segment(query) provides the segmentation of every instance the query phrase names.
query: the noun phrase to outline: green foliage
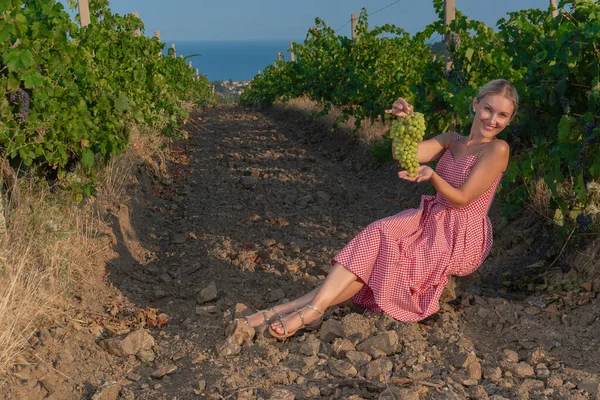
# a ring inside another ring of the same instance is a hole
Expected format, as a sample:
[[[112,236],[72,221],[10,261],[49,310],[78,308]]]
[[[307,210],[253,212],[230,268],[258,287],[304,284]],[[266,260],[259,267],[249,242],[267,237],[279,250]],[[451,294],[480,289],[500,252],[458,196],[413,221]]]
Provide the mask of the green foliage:
[[[552,206],[559,210],[565,229],[572,229],[577,215],[589,216],[598,222],[600,211],[585,186],[600,179],[600,50],[600,4],[592,0],[560,1],[560,16],[553,18],[549,10],[530,9],[512,13],[499,20],[496,30],[457,12],[455,20],[448,26],[443,26],[443,1],[434,0],[433,5],[440,18],[412,37],[399,28],[390,25],[369,29],[366,12],[362,11],[358,21],[356,41],[339,35],[317,18],[317,30],[309,30],[304,44],[293,47],[298,61],[279,64],[253,80],[243,96],[244,103],[267,106],[276,101],[303,95],[320,102],[326,112],[334,105],[342,111],[342,119],[354,116],[358,125],[365,120],[376,120],[399,95],[406,98],[425,114],[429,136],[453,128],[468,134],[472,101],[481,86],[492,79],[506,78],[516,86],[520,97],[520,113],[501,135],[511,146],[513,153],[501,187],[507,188],[505,217],[512,218],[523,208],[538,180],[543,179],[552,192]],[[440,36],[449,37],[449,50],[454,68],[446,75],[444,55],[433,51],[430,40]],[[379,161],[387,157],[380,147],[372,151]]]
[[[134,35],[136,28],[144,29],[142,21],[132,15],[121,16],[110,12],[107,0],[90,1],[91,25],[81,29],[70,18],[63,5],[52,0],[34,0],[28,1],[4,0],[1,4],[0,29],[0,149],[4,155],[25,166],[39,165],[52,176],[65,181],[75,192],[78,198],[93,194],[97,163],[126,148],[131,122],[144,122],[160,128],[167,134],[174,134],[186,115],[182,107],[182,99],[204,105],[211,101],[208,82],[204,79],[197,80],[184,60],[160,56],[163,46],[158,40]],[[24,89],[29,95],[29,114],[25,119],[21,115],[23,104],[11,100],[14,94]],[[85,174],[83,178],[74,178],[67,172],[76,165],[80,165]]]

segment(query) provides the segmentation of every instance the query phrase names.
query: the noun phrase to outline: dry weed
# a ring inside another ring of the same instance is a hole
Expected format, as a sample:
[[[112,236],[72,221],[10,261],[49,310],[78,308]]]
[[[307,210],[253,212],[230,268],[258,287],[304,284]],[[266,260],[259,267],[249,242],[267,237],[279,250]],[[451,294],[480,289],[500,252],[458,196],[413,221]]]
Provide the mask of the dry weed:
[[[46,183],[31,177],[24,177],[19,179],[20,195],[19,205],[7,216],[7,232],[0,235],[0,337],[0,377],[6,377],[17,358],[35,332],[45,326],[66,324],[74,313],[81,310],[87,303],[100,302],[108,294],[103,261],[110,243],[108,238],[99,236],[100,231],[111,231],[104,226],[103,217],[96,206],[97,202],[124,202],[124,196],[127,185],[135,180],[135,174],[140,167],[149,168],[156,174],[161,174],[165,169],[165,157],[160,149],[165,147],[167,141],[157,132],[145,127],[136,127],[132,133],[128,150],[121,155],[113,158],[98,176],[98,196],[81,204],[75,204],[68,194],[51,191]]]
[[[314,128],[330,131],[333,127],[337,118],[343,115],[339,108],[333,107],[328,114],[317,119],[313,117],[324,109],[317,102],[304,97],[300,97],[288,101],[285,103],[279,103],[274,106],[274,109],[281,113],[291,112],[298,113],[305,116],[308,119],[312,119],[312,123]],[[382,139],[385,132],[389,129],[390,125],[378,120],[373,123],[369,121],[363,121],[359,129],[356,131],[355,118],[351,117],[348,120],[338,125],[338,130],[354,136],[367,146],[371,145]]]

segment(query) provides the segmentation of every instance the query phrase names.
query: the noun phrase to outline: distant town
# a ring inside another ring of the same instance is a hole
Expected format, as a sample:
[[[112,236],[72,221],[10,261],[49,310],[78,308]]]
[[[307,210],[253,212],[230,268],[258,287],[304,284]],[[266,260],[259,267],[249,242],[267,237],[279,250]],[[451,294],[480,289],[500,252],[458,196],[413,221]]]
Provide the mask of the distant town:
[[[241,94],[245,88],[250,82],[249,80],[238,81],[234,81],[231,79],[227,80],[219,81],[212,81],[215,89],[215,93],[218,97],[219,102],[226,103],[226,104],[239,102],[239,98]]]

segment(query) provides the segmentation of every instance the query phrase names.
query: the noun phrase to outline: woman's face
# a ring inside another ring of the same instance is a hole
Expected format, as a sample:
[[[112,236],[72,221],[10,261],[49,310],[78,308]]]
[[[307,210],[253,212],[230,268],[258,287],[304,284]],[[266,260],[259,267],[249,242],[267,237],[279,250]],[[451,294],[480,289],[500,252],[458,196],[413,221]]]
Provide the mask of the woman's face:
[[[473,107],[475,114],[472,131],[479,134],[485,138],[492,139],[506,127],[510,121],[514,110],[514,106],[511,101],[502,95],[494,94],[488,94],[479,101],[475,98],[473,102]]]

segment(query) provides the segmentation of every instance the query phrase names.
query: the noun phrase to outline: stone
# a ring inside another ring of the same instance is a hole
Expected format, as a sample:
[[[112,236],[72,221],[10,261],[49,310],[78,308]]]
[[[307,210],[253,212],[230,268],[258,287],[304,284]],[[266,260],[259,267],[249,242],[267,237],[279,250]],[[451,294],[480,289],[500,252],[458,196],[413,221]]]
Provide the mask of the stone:
[[[542,347],[538,347],[528,356],[527,360],[529,364],[536,365],[546,361],[547,359],[547,355],[545,349]]]
[[[330,359],[328,365],[328,369],[331,374],[338,377],[343,378],[348,378],[356,376],[358,372],[354,366],[350,363],[342,360]]]
[[[315,193],[315,197],[316,197],[318,202],[325,204],[326,204],[330,201],[330,197],[326,192],[322,191],[318,191]]]
[[[336,338],[344,336],[344,332],[341,325],[339,321],[333,319],[329,319],[324,321],[320,329],[319,336],[321,340],[327,343],[332,342]]]
[[[171,243],[174,244],[184,244],[186,241],[188,237],[188,234],[186,233],[177,233],[179,234],[174,234],[171,240]]]
[[[167,375],[169,375],[173,373],[178,369],[177,366],[173,365],[166,365],[151,373],[150,376],[155,379],[161,379]]]
[[[380,359],[373,361],[369,362],[366,366],[364,376],[370,381],[372,381],[384,383],[388,381],[392,371],[393,363],[388,359]]]
[[[123,357],[136,354],[142,349],[151,349],[155,344],[154,338],[143,329],[139,329],[122,338],[115,337],[104,340],[100,344],[106,351],[113,355]]]
[[[125,377],[129,380],[135,382],[137,382],[142,378],[141,375],[138,374],[134,372],[131,372]]]
[[[542,390],[546,387],[542,381],[534,379],[525,379],[521,385],[519,386],[518,391],[522,393],[530,393],[535,390]]]
[[[496,382],[500,380],[502,376],[502,370],[498,367],[488,367],[483,369],[483,377],[493,382]]]
[[[331,354],[335,357],[341,359],[345,357],[347,352],[352,350],[356,350],[353,343],[347,339],[343,338],[336,338],[333,342],[331,348]]]
[[[512,363],[508,364],[507,369],[514,376],[521,379],[526,378],[531,378],[535,376],[534,370],[532,366],[524,362],[518,363]]]
[[[583,380],[577,384],[577,388],[583,390],[591,395],[593,399],[597,398],[599,391],[600,393],[599,381],[594,379],[585,379]]]
[[[136,358],[137,358],[143,363],[150,363],[155,360],[155,355],[153,351],[150,349],[140,349],[136,354]]]
[[[457,368],[465,368],[470,364],[477,362],[477,357],[471,353],[458,353],[453,359],[453,365]]]
[[[477,400],[488,400],[489,398],[488,394],[485,389],[482,385],[476,385],[471,389],[470,394],[470,398]]]
[[[349,360],[355,364],[367,363],[368,362],[372,360],[372,358],[369,354],[362,352],[350,350],[351,351],[347,351],[345,357]]]
[[[173,282],[173,278],[167,273],[162,273],[159,278],[160,282],[165,284],[169,284]]]
[[[352,340],[357,339],[362,341],[366,339],[372,335],[373,331],[373,324],[369,319],[358,313],[351,313],[343,317],[341,321],[345,337]]]
[[[468,364],[466,370],[467,377],[470,379],[479,380],[482,378],[482,368],[480,363],[476,361]]]
[[[307,356],[316,356],[319,352],[320,347],[322,343],[318,340],[308,340],[300,345],[299,352],[300,353]]]
[[[210,282],[208,286],[201,290],[199,294],[197,296],[197,300],[199,304],[202,304],[213,300],[217,298],[218,294],[216,283],[213,281],[211,282]]]
[[[241,345],[237,343],[236,339],[230,336],[222,343],[216,346],[217,353],[222,357],[234,356],[241,352]]]
[[[357,345],[356,349],[363,352],[369,352],[370,349],[374,349],[379,350],[387,355],[391,355],[397,352],[399,342],[398,338],[398,334],[394,331],[389,331],[370,338]]]
[[[238,182],[240,183],[242,187],[247,188],[251,188],[255,186],[258,182],[258,179],[250,176],[243,176],[241,177],[240,177]]]
[[[118,382],[108,383],[101,385],[91,398],[91,400],[117,400],[121,389],[121,385]]]
[[[272,302],[277,302],[285,298],[285,294],[283,290],[279,288],[277,289],[272,290],[269,296],[269,301]]]
[[[545,364],[538,364],[535,369],[535,373],[537,378],[540,379],[548,379],[550,376],[550,372],[548,368]]]
[[[516,363],[519,361],[519,357],[517,353],[515,351],[507,349],[505,349],[503,350],[504,358],[505,360],[511,363]]]
[[[311,195],[307,195],[300,198],[296,201],[296,203],[299,207],[304,208],[308,206],[308,204],[312,203],[314,200],[313,196]]]
[[[295,400],[295,396],[294,393],[286,389],[280,388],[271,388],[268,393],[267,395],[267,399],[270,400]]]
[[[394,386],[389,386],[386,390],[379,395],[378,400],[419,400],[420,398],[419,393],[415,390],[403,388],[399,388]]]
[[[238,319],[243,318],[247,316],[249,316],[253,314],[252,310],[245,304],[243,303],[237,303],[234,308],[234,316],[233,314],[234,319]]]
[[[251,343],[255,335],[255,329],[242,320],[234,320],[228,328],[226,333],[229,338],[232,338],[233,342],[240,346]]]

